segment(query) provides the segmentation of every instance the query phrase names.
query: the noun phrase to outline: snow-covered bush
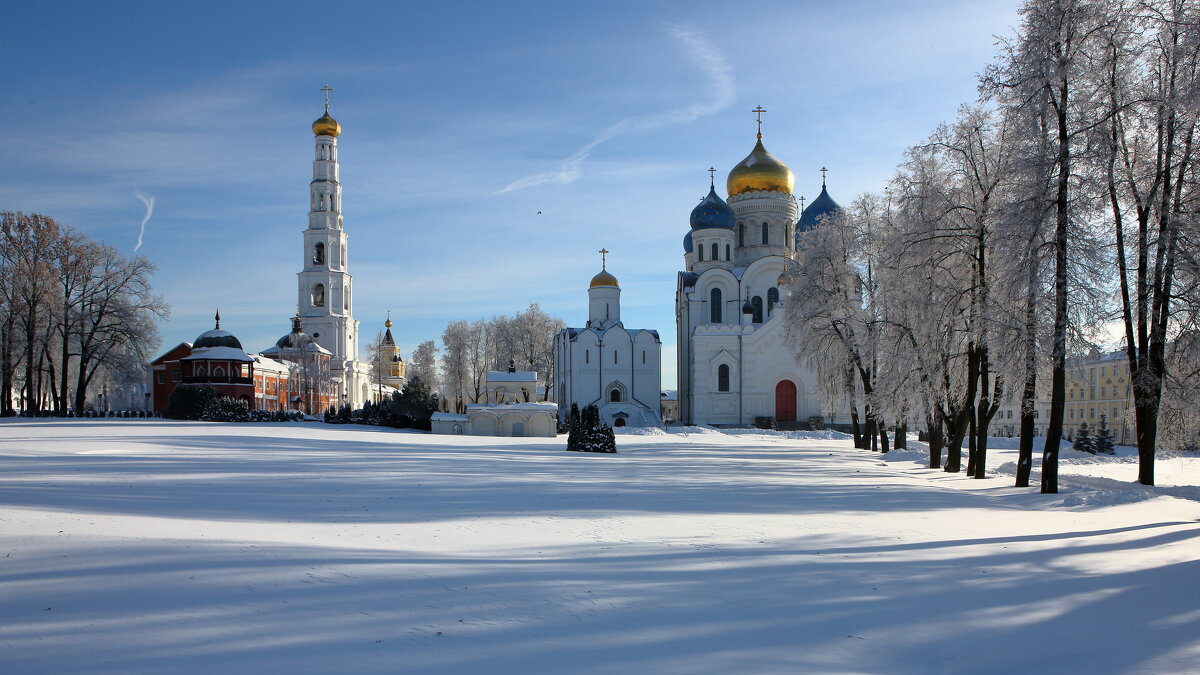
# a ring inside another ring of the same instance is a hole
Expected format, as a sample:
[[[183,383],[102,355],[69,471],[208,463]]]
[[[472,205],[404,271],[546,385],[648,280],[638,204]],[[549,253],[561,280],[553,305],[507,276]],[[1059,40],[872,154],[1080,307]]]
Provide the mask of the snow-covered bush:
[[[225,397],[216,397],[207,404],[200,418],[201,421],[220,422],[247,422],[251,421],[248,404],[244,401]]]

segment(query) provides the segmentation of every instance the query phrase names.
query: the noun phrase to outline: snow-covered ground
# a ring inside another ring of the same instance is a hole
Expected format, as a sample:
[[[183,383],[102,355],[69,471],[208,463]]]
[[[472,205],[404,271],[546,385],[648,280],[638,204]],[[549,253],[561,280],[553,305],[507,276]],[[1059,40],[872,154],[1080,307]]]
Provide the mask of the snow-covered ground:
[[[1062,494],[1046,496],[1010,486],[1014,450],[991,450],[992,479],[978,480],[922,468],[923,453],[871,455],[835,434],[694,431],[619,434],[617,456],[564,453],[565,439],[465,438],[316,424],[238,425],[126,420],[38,422],[4,420],[0,433],[0,673],[351,672],[797,673],[1200,672],[1200,459],[1170,457],[1159,465],[1160,488],[1135,487],[1136,465],[1123,458],[1101,462],[1064,453]]]

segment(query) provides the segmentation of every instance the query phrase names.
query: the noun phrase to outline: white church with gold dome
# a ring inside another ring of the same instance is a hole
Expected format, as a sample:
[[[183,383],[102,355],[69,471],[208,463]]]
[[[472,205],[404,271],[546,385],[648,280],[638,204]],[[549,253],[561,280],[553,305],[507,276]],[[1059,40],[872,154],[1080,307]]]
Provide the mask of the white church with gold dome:
[[[801,214],[795,197],[793,172],[765,149],[762,141],[760,108],[758,140],[750,154],[730,171],[726,182],[728,201],[721,199],[712,181],[709,193],[691,213],[690,229],[684,238],[684,270],[678,273],[676,296],[679,421],[685,424],[750,425],[769,417],[779,426],[802,425],[823,414],[813,371],[798,362],[785,340],[781,309],[786,299],[785,283],[788,274],[795,269],[804,232],[838,209],[823,185],[820,196]]]
[[[620,301],[621,291],[617,278],[606,270],[606,250],[602,249],[602,270],[593,277],[589,285],[588,320],[583,328],[564,328],[554,339],[555,382],[554,387],[560,421],[566,422],[573,403],[581,410],[588,405],[597,405],[602,422],[614,427],[660,425],[661,340],[655,330],[625,328],[621,320]]]

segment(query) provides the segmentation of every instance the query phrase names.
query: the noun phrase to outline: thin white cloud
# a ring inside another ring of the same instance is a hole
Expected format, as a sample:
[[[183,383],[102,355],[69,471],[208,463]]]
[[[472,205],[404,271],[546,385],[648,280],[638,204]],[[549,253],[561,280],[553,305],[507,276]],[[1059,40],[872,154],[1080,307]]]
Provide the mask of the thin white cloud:
[[[562,161],[554,170],[525,177],[512,182],[493,194],[501,194],[515,190],[547,184],[570,184],[579,178],[583,162],[597,146],[623,133],[634,131],[646,131],[691,121],[703,116],[717,112],[731,105],[737,96],[732,66],[722,51],[711,42],[701,30],[681,25],[669,25],[666,32],[679,46],[685,55],[708,79],[710,94],[707,100],[644,118],[626,118],[608,127],[588,143]]]
[[[145,232],[145,226],[152,216],[155,199],[154,195],[147,195],[137,191],[135,195],[138,199],[142,201],[145,206],[146,211],[140,225],[140,229],[136,245],[133,250],[135,252],[139,250],[142,245]]]

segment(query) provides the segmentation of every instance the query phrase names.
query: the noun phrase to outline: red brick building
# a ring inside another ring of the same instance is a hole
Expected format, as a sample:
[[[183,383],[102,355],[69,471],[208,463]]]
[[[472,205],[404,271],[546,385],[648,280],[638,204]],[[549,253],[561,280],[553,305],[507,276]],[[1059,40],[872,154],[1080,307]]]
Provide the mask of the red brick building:
[[[220,328],[220,317],[217,313],[215,328],[202,334],[192,343],[181,343],[153,361],[149,368],[149,385],[152,407],[155,412],[162,412],[166,407],[172,392],[178,386],[210,386],[221,396],[245,401],[252,409],[273,410],[286,409],[292,368],[288,365],[262,356],[252,356],[246,353],[236,336]]]

